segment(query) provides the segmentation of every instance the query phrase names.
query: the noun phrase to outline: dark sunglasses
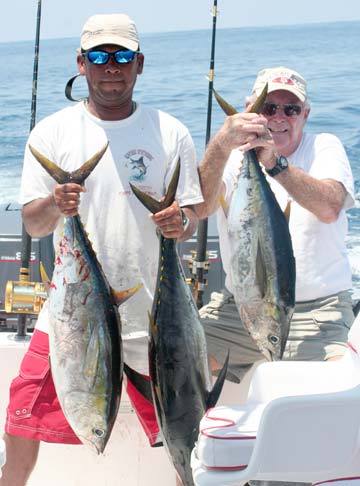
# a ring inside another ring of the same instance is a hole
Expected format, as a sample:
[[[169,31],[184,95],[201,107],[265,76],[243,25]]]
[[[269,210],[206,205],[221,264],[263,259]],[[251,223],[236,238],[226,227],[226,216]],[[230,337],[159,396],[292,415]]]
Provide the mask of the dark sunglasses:
[[[264,103],[263,107],[262,108],[261,113],[266,116],[274,116],[279,109],[282,109],[287,117],[293,116],[297,116],[301,113],[302,109],[303,108],[299,105],[295,104],[283,104],[283,105],[272,103]]]
[[[101,65],[107,64],[112,57],[117,64],[127,64],[133,61],[135,57],[138,52],[130,50],[119,50],[113,53],[110,53],[106,51],[100,50],[92,50],[84,53],[83,54],[84,57],[85,55],[92,64]]]

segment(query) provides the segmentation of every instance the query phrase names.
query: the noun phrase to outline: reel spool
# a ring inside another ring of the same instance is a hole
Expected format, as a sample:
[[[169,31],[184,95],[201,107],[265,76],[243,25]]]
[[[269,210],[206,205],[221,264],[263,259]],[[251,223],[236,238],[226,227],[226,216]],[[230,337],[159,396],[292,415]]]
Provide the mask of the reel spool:
[[[20,281],[8,281],[6,286],[5,295],[5,310],[7,313],[26,314],[38,314],[47,297],[45,287],[42,283],[29,281],[29,270],[25,268],[22,268],[20,274]]]

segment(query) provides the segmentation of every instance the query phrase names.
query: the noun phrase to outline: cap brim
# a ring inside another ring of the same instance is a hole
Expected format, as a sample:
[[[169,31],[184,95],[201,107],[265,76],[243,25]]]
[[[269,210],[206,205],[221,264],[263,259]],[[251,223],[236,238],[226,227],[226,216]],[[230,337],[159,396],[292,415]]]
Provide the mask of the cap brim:
[[[84,50],[88,50],[101,45],[110,44],[116,45],[133,51],[137,51],[139,46],[138,42],[127,38],[116,36],[95,36],[92,38],[83,40],[81,43],[81,48]]]
[[[276,91],[282,90],[290,92],[296,96],[301,102],[305,102],[306,98],[303,93],[302,93],[294,86],[283,84],[269,82],[268,85],[268,93],[270,93]]]

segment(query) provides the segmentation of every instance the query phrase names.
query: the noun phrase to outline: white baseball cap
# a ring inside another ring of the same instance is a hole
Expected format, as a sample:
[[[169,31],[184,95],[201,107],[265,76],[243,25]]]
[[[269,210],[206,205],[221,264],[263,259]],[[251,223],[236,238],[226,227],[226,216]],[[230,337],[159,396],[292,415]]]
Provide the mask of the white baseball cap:
[[[280,66],[275,68],[267,68],[260,71],[259,72],[255,81],[252,92],[259,96],[267,82],[268,84],[268,93],[279,90],[285,90],[290,92],[297,96],[300,101],[304,103],[307,98],[307,84],[304,78],[297,72],[288,68]]]
[[[86,22],[83,28],[81,36],[80,45],[81,49],[88,50],[100,45],[107,44],[112,44],[124,47],[133,51],[137,51],[139,47],[139,38],[136,26],[133,20],[127,14],[98,14],[90,17]]]

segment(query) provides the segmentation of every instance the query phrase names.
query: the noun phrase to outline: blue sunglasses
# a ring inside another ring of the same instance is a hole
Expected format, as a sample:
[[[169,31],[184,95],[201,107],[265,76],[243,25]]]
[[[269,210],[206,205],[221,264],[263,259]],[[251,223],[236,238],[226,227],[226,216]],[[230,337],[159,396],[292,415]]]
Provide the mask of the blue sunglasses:
[[[131,50],[119,50],[113,53],[110,53],[106,51],[100,50],[93,50],[83,53],[83,57],[85,55],[92,64],[101,65],[107,64],[112,57],[117,64],[127,64],[133,61],[135,57],[135,55],[139,53]]]

